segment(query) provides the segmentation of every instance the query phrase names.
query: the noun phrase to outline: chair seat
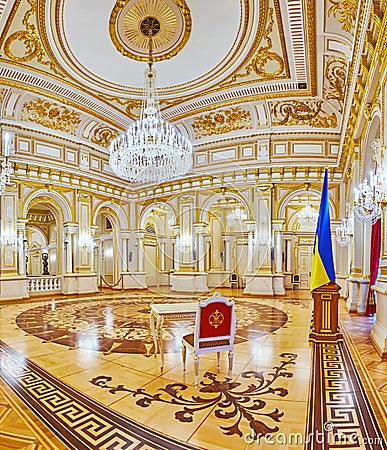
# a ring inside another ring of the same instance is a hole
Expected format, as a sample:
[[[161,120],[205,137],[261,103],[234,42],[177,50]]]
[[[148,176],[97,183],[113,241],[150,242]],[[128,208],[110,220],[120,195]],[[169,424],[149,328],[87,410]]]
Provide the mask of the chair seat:
[[[208,348],[222,346],[226,346],[230,345],[230,340],[228,339],[219,339],[215,340],[211,340],[199,342],[199,348]],[[194,335],[193,333],[188,335],[183,336],[183,341],[184,341],[189,345],[194,348]]]

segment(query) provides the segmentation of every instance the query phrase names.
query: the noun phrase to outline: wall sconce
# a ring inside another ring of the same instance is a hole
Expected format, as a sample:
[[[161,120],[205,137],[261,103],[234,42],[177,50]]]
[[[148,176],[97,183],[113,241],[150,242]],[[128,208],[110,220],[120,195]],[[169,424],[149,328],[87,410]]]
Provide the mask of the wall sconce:
[[[0,238],[0,245],[5,246],[12,247],[16,247],[17,241],[17,235],[15,231],[8,229],[6,229],[2,234]]]
[[[3,154],[4,158],[1,164],[0,177],[0,195],[4,192],[7,184],[10,184],[10,177],[14,174],[13,164],[9,160],[10,152],[13,145],[13,140],[11,135],[8,131],[3,134],[2,148],[3,146]]]
[[[192,245],[192,236],[187,234],[184,234],[180,236],[177,236],[176,241],[176,247],[180,249],[178,250],[188,251],[191,249]]]
[[[79,246],[86,250],[90,250],[93,248],[94,244],[94,240],[90,234],[86,232],[82,232],[79,238]]]

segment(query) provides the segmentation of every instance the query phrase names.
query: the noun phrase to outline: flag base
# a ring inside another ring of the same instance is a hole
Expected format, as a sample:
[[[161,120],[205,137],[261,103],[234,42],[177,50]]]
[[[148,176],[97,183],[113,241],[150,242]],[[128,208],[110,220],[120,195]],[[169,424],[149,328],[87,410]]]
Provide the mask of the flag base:
[[[314,312],[312,329],[309,335],[309,340],[315,342],[336,342],[344,339],[338,328],[338,306],[340,286],[335,283],[330,283],[317,288],[311,292],[314,300]]]

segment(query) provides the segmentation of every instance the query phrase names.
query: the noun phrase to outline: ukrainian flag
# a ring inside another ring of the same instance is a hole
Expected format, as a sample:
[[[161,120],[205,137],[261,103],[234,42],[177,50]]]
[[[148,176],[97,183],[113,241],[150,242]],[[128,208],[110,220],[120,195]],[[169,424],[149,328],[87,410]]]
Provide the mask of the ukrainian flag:
[[[312,291],[317,288],[330,282],[335,280],[335,271],[332,250],[332,244],[330,224],[330,219],[328,195],[328,170],[325,168],[325,174],[318,219],[316,231],[312,261],[310,284],[310,290]]]

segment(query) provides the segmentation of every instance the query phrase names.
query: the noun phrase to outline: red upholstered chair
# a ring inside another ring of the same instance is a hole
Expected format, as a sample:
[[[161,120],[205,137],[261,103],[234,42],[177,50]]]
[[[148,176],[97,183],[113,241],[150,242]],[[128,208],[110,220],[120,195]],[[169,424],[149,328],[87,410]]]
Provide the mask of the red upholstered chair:
[[[184,336],[182,341],[183,345],[182,350],[184,373],[186,369],[186,353],[187,347],[193,350],[195,362],[195,385],[198,386],[198,377],[199,355],[207,353],[217,352],[217,357],[218,371],[220,368],[220,352],[224,351],[228,351],[229,363],[229,378],[232,379],[233,354],[234,341],[236,326],[235,303],[225,298],[216,292],[213,296],[198,304],[198,309],[197,313],[194,333]]]

